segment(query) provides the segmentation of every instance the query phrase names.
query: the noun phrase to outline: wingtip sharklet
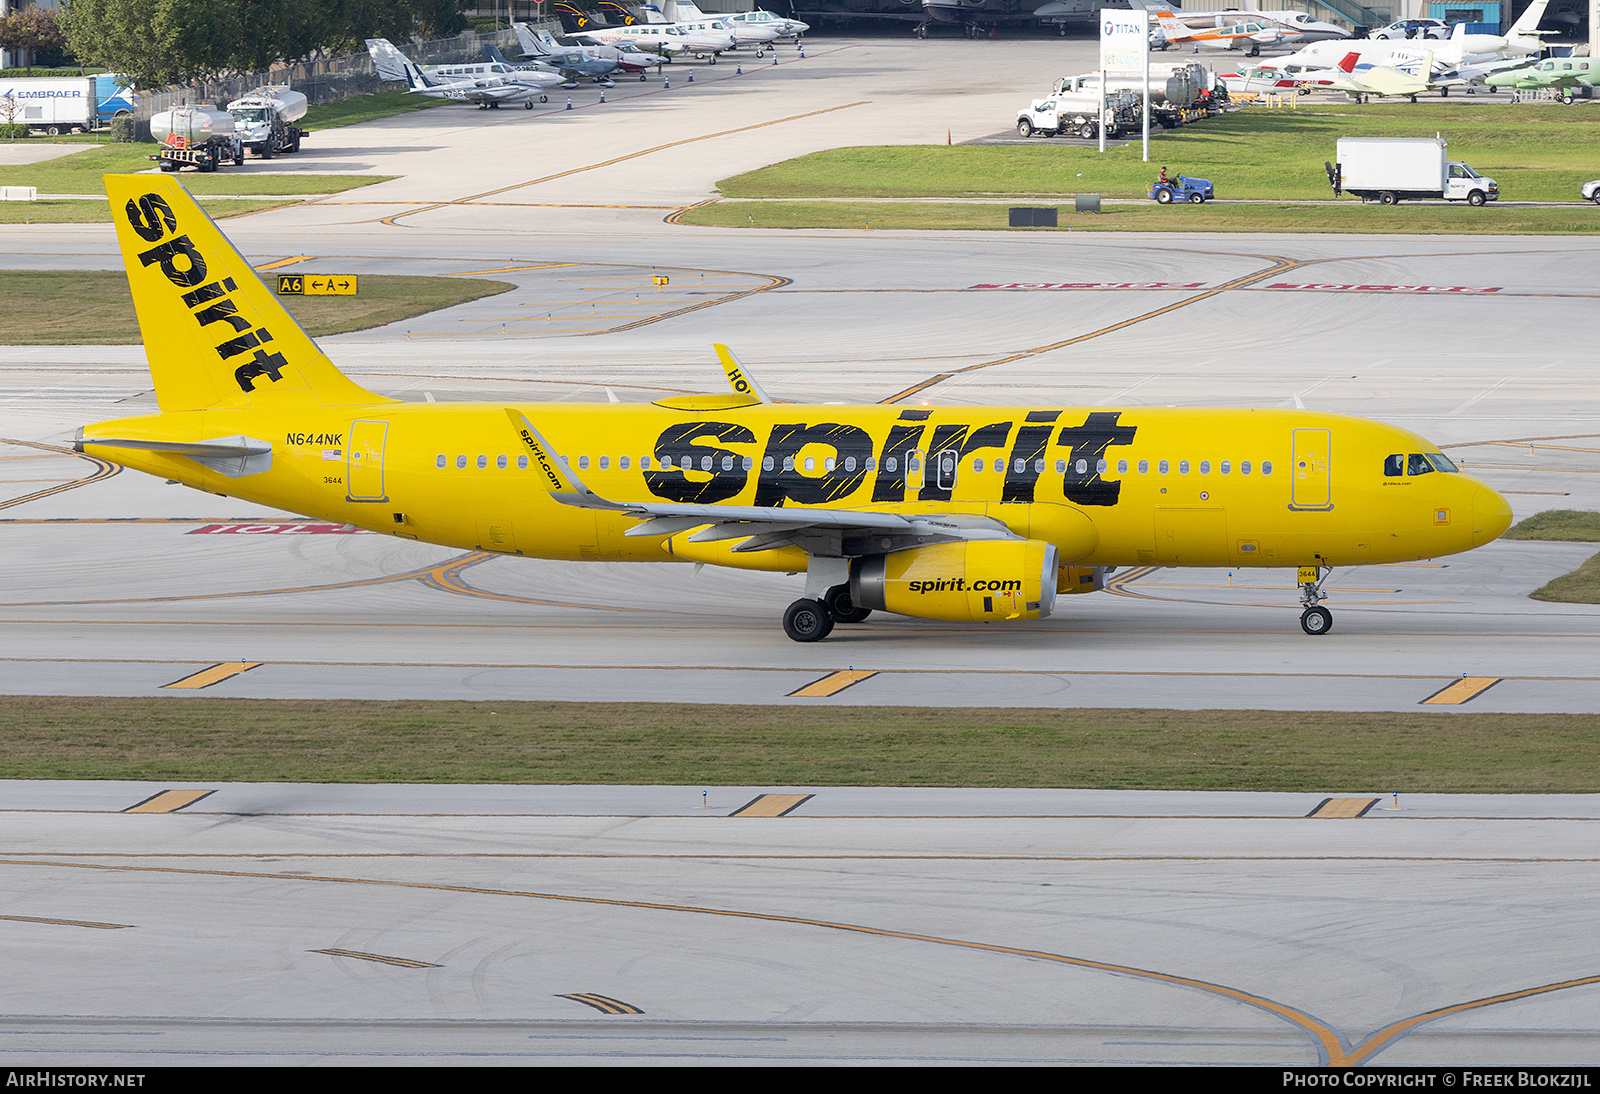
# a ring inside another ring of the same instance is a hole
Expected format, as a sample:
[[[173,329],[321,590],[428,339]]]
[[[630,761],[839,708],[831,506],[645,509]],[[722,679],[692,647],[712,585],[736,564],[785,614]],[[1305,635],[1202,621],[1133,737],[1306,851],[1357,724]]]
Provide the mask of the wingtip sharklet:
[[[754,397],[764,404],[769,404],[773,401],[756,381],[748,373],[728,346],[720,343],[713,343],[713,347],[730,385],[736,394]]]

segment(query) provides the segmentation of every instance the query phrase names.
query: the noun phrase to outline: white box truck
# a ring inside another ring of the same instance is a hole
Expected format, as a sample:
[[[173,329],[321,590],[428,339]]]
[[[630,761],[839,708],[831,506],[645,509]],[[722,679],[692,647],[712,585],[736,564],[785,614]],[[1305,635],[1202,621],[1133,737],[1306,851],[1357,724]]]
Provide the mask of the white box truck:
[[[1336,162],[1324,164],[1336,195],[1347,191],[1366,201],[1376,200],[1385,205],[1426,198],[1465,201],[1476,207],[1500,198],[1496,180],[1481,176],[1465,163],[1449,160],[1446,141],[1436,138],[1340,138],[1336,145]]]
[[[48,77],[0,79],[0,121],[10,121],[50,135],[77,130],[95,130],[113,117],[131,114],[133,109],[133,94],[125,77],[113,74],[83,77]]]

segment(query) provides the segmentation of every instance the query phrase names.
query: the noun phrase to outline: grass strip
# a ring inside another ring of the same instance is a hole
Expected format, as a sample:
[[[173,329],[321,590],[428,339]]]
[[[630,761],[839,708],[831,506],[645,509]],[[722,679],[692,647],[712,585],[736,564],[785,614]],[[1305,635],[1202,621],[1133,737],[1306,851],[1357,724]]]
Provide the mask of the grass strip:
[[[1152,141],[1152,163],[1143,163],[1138,141],[1102,153],[1089,146],[869,146],[827,150],[723,180],[718,188],[727,197],[916,197],[1098,193],[1114,197],[1142,197],[1160,167],[1213,181],[1219,197],[1276,201],[1332,198],[1323,163],[1334,159],[1338,137],[1445,137],[1451,156],[1496,179],[1508,201],[1579,201],[1579,185],[1593,178],[1600,155],[1600,110],[1553,105],[1421,104],[1391,102],[1365,105],[1321,104],[1292,111],[1249,107],[1167,133]]]
[[[1528,517],[1502,534],[1505,539],[1577,542],[1600,542],[1600,512],[1564,510],[1549,510]],[[1600,554],[1596,554],[1576,570],[1553,580],[1530,593],[1530,598],[1550,602],[1589,604],[1600,604]]]
[[[0,343],[11,345],[128,345],[142,342],[126,276],[122,271],[0,271],[0,299],[8,302],[0,317]],[[473,278],[378,275],[360,275],[357,297],[281,297],[281,301],[312,337],[368,329],[513,289],[512,283]],[[63,300],[73,300],[72,308],[62,307]]]
[[[1595,554],[1576,570],[1553,580],[1532,592],[1529,597],[1537,600],[1563,603],[1600,604],[1600,554]]]
[[[1502,538],[1520,540],[1573,541],[1600,542],[1600,512],[1563,510],[1549,510],[1530,516],[1503,533]]]
[[[106,223],[111,221],[110,207],[104,199],[50,199],[31,202],[0,202],[0,224],[93,223]],[[204,206],[209,216],[218,220],[233,216],[264,211],[294,204],[293,200],[277,199],[258,200],[240,199],[236,200],[208,200]]]
[[[1600,789],[1599,715],[1007,709],[684,705],[680,704],[14,697],[0,698],[0,779],[727,785],[1003,786],[1290,791],[1327,794],[1405,792],[1594,792]],[[1419,697],[1432,685],[1418,680]]]
[[[1021,229],[1016,231],[1243,232],[1374,234],[1600,234],[1600,207],[1544,208],[1399,205],[1394,207],[1350,205],[1186,205],[1166,207],[1150,205],[1105,206],[1100,214],[1076,214],[1071,204],[1058,208],[1058,227]],[[1007,204],[883,201],[723,201],[683,211],[678,222],[709,227],[777,228],[825,228],[867,230],[1000,230],[1008,228]],[[1048,206],[1055,202],[1018,199],[1015,203]]]
[[[148,158],[157,147],[153,144],[105,144],[84,149],[62,157],[33,164],[0,166],[0,185],[36,187],[43,194],[95,194],[104,193],[103,175],[135,173],[151,169],[154,165]],[[227,166],[217,173],[182,172],[182,183],[196,195],[227,195],[245,193],[253,195],[329,194],[388,180],[394,176],[299,174],[249,174],[230,170]]]
[[[299,124],[302,129],[313,132],[449,105],[451,101],[412,94],[405,90],[390,90],[345,100],[311,106]]]

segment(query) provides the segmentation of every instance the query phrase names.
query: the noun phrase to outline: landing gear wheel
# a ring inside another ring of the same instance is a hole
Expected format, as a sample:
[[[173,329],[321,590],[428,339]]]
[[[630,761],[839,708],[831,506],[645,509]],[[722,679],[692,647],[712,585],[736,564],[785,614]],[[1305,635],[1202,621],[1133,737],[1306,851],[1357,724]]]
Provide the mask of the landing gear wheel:
[[[717,54],[712,54],[709,58],[708,63],[714,66],[717,62]]]
[[[831,588],[824,594],[822,601],[835,623],[860,623],[870,616],[872,609],[858,607],[851,601],[849,584],[842,584]]]
[[[1300,622],[1305,633],[1315,636],[1325,634],[1332,628],[1332,614],[1325,608],[1318,606],[1306,609],[1302,614]]]
[[[548,103],[548,94],[541,94],[540,99],[539,98],[540,103]]]
[[[531,110],[535,107],[531,99],[524,102],[524,106],[525,110]]]
[[[815,642],[827,637],[833,627],[833,620],[828,610],[820,600],[801,599],[790,605],[783,617],[784,630],[791,639],[798,642]]]

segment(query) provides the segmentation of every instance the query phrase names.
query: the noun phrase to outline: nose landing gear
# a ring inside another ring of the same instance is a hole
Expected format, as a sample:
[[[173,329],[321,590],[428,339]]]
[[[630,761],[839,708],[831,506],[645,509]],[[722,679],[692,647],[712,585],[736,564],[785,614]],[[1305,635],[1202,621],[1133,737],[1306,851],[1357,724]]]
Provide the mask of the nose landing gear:
[[[1298,580],[1301,590],[1301,602],[1304,608],[1300,621],[1303,632],[1314,636],[1326,634],[1332,627],[1331,611],[1319,605],[1321,601],[1326,599],[1326,595],[1322,590],[1322,585],[1331,572],[1331,567],[1316,566],[1299,566]]]

